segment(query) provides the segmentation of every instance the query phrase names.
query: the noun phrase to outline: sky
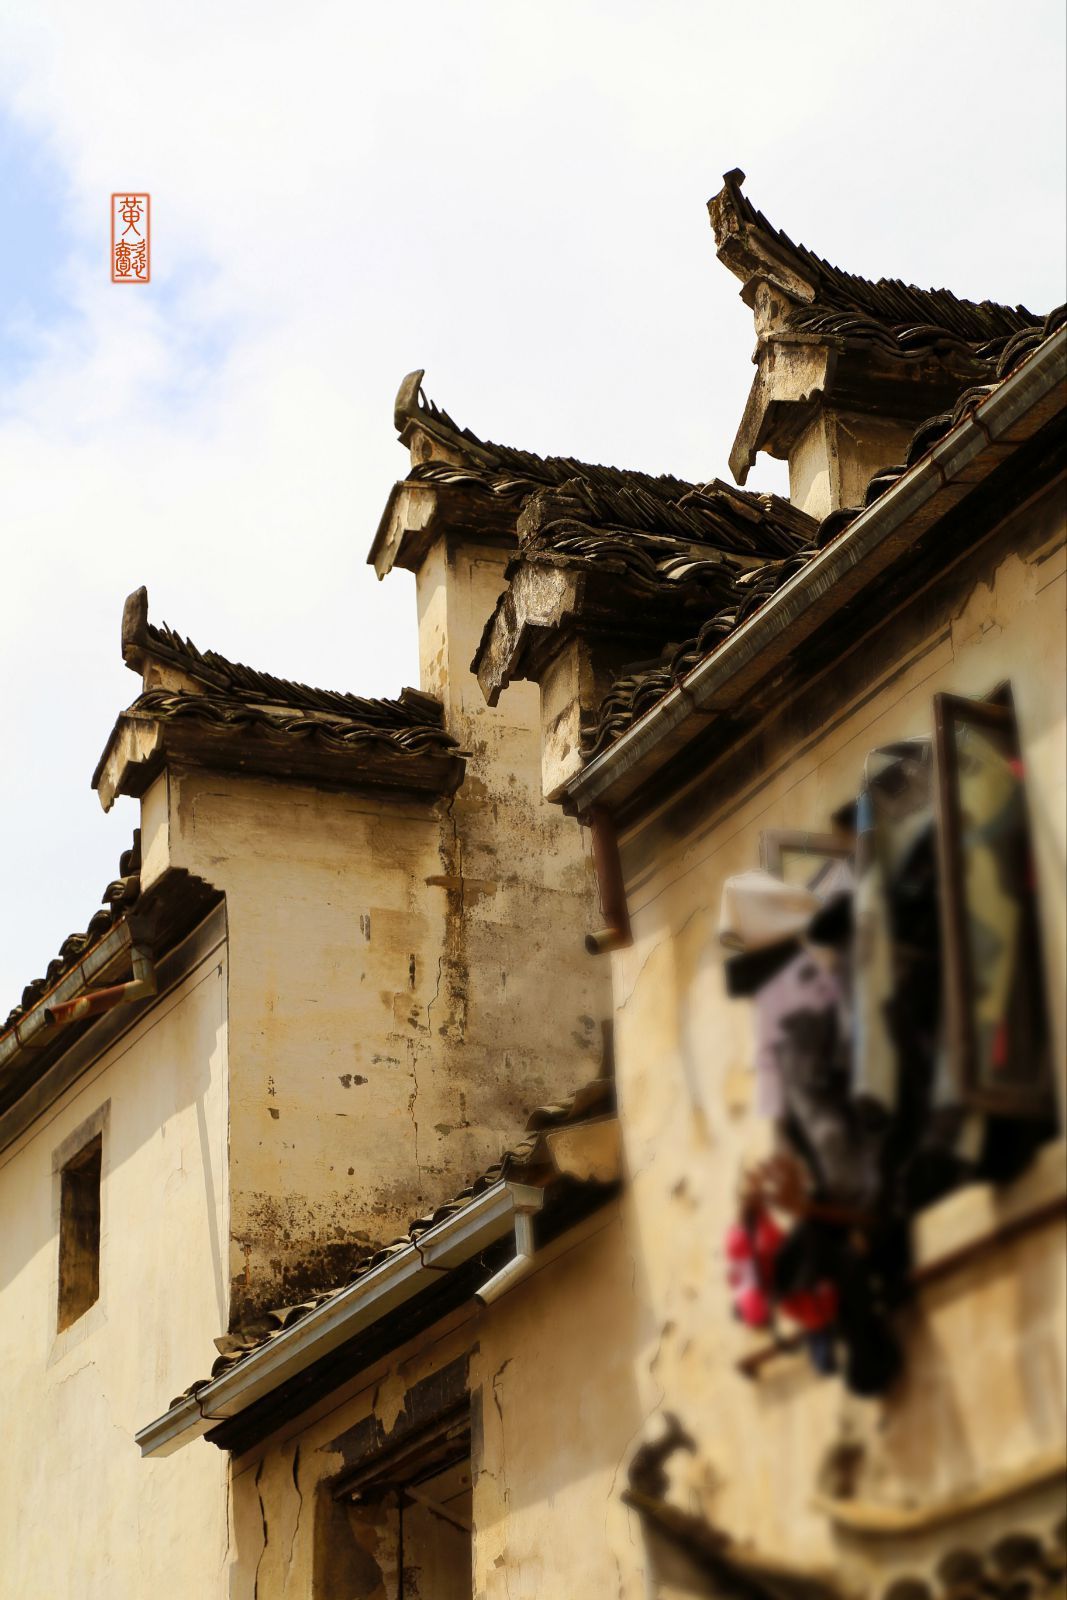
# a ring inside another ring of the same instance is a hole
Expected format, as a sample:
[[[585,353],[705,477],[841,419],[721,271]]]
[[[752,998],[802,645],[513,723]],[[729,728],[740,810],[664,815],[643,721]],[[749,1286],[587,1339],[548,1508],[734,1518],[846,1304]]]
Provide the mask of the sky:
[[[88,783],[116,716],[139,688],[119,657],[119,623],[125,594],[147,583],[152,617],[235,659],[318,685],[380,696],[417,681],[413,579],[397,572],[380,586],[364,560],[387,494],[406,464],[392,428],[392,399],[405,372],[425,366],[427,393],[480,435],[529,449],[706,480],[722,476],[751,377],[752,321],[715,254],[705,204],[735,165],[749,174],[745,190],[774,223],[844,268],[1046,310],[1064,299],[1064,20],[1062,0],[933,0],[762,0],[405,0],[405,4],[280,0],[0,0],[0,551],[4,600],[0,647],[0,869],[6,889],[0,933],[0,1018],[95,909],[137,822],[136,802],[123,798],[106,817]],[[127,188],[153,195],[152,283],[117,287],[108,278],[109,194]],[[783,464],[762,460],[749,487],[786,489]]]

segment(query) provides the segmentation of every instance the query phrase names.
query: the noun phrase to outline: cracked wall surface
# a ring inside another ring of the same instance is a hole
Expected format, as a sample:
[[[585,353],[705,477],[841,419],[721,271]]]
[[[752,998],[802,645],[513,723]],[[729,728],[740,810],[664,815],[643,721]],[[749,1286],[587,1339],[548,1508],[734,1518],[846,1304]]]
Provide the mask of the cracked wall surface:
[[[370,1440],[388,1446],[407,1415],[415,1391],[434,1393],[435,1380],[466,1365],[471,1408],[474,1550],[470,1592],[479,1600],[574,1600],[579,1594],[614,1600],[643,1600],[646,1594],[639,1531],[618,1495],[630,1451],[643,1426],[631,1358],[647,1335],[634,1286],[634,1264],[619,1206],[614,1203],[549,1248],[539,1271],[489,1310],[464,1308],[414,1339],[234,1464],[235,1558],[228,1600],[393,1600],[397,1592],[397,1528],[392,1504],[353,1506],[333,1501],[332,1489],[351,1465],[374,1459]],[[438,1600],[419,1578],[410,1549],[405,1594],[416,1600]],[[452,1398],[452,1382],[440,1389],[443,1404]]]

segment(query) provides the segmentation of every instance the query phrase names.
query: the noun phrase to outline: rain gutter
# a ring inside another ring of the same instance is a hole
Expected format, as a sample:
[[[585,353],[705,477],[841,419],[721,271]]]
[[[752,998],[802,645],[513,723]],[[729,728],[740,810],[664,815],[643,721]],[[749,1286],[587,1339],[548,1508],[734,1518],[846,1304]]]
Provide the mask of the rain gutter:
[[[1067,328],[1062,328],[1045,342],[967,416],[740,627],[566,786],[563,802],[567,811],[587,817],[595,806],[616,808],[718,716],[735,709],[775,670],[781,670],[798,646],[906,551],[916,538],[989,476],[1016,447],[1035,435],[1064,403],[1055,393],[1064,380]]]
[[[50,991],[17,1020],[14,1026],[0,1038],[0,1075],[25,1052],[40,1048],[50,1043],[58,1026],[73,1019],[69,1006],[85,994],[94,978],[109,967],[131,944],[131,933],[125,920],[117,923],[70,968]]]
[[[542,1191],[537,1187],[502,1180],[326,1300],[297,1322],[259,1346],[217,1378],[180,1400],[134,1436],[143,1456],[166,1456],[228,1419],[232,1419],[342,1345],[378,1323],[436,1282],[442,1272],[459,1267],[514,1231],[517,1217],[540,1208]]]
[[[148,952],[134,944],[131,948],[132,979],[120,984],[88,991],[72,999],[60,1002],[53,999],[46,1008],[45,1015],[47,1022],[55,1027],[69,1022],[94,1018],[121,1004],[126,1004],[155,996],[158,990],[158,982],[154,964]]]

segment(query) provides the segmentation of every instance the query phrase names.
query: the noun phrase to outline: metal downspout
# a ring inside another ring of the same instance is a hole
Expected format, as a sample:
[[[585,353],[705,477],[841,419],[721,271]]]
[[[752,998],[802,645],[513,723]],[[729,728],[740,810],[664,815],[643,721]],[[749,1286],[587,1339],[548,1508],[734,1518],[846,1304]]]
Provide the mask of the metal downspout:
[[[515,1251],[514,1257],[475,1292],[475,1299],[484,1306],[491,1305],[528,1276],[533,1268],[536,1249],[532,1217],[543,1207],[544,1194],[542,1189],[530,1185],[508,1184],[508,1189],[513,1199]]]
[[[589,813],[595,869],[606,926],[597,932],[588,934],[585,940],[586,949],[592,955],[629,947],[633,941],[617,837],[613,819],[609,811],[601,805],[594,805]]]
[[[135,945],[131,949],[132,980],[125,983],[91,991],[68,1001],[44,1009],[44,1021],[47,1026],[61,1026],[67,1023],[96,1017],[119,1005],[152,997],[157,993],[158,981],[152,957],[143,949]]]

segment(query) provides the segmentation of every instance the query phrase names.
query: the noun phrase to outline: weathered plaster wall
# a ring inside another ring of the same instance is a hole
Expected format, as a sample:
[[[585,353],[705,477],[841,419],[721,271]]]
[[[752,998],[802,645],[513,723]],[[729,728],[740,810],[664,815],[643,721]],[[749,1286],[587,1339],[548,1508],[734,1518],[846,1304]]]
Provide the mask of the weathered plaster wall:
[[[610,1596],[614,1600],[644,1600],[643,1556],[636,1519],[620,1501],[629,1456],[641,1433],[645,1398],[635,1380],[633,1353],[647,1342],[649,1320],[623,1208],[612,1207],[574,1238],[561,1238],[556,1258],[482,1315],[474,1375],[480,1383],[483,1449],[475,1491],[475,1595],[478,1600],[573,1600],[577,1596]]]
[[[143,1462],[132,1436],[203,1368],[206,1331],[222,1325],[226,1312],[226,972],[221,944],[173,991],[154,1004],[0,1160],[0,1392],[3,1396],[3,1447],[0,1462],[0,1594],[13,1600],[46,1595],[57,1600],[189,1600],[224,1595],[227,1546],[226,1461],[207,1451]],[[58,1218],[53,1155],[104,1108],[100,1293],[97,1303],[57,1337]]]
[[[603,1025],[610,1014],[610,974],[584,951],[583,933],[596,922],[596,892],[586,835],[541,796],[540,699],[536,684],[513,684],[495,709],[488,708],[470,662],[503,585],[506,551],[450,536],[436,540],[417,575],[422,688],[444,701],[446,726],[469,753],[466,778],[452,805],[454,885],[447,890],[448,934],[441,989],[441,1022],[472,1072],[498,1076],[511,1113],[510,1137],[544,1096],[568,1093],[599,1072],[603,1052]]]
[[[404,1228],[446,1162],[442,1145],[455,1126],[471,1122],[460,1134],[481,1152],[497,1136],[485,1098],[465,1116],[466,1082],[447,1077],[441,1052],[431,1043],[444,922],[443,893],[426,882],[443,869],[442,847],[449,831],[443,803],[332,792],[204,771],[171,769],[154,787],[166,786],[165,808],[151,790],[143,810],[144,824],[161,812],[169,863],[199,873],[225,891],[230,939],[230,1099],[231,1271],[234,1319],[258,1305],[281,1303],[343,1277],[353,1258]],[[458,1165],[477,1157],[468,1145],[453,1152]],[[153,863],[159,844],[149,835],[145,859]]]
[[[790,500],[813,517],[821,518],[840,507],[862,506],[868,482],[877,471],[903,460],[915,426],[904,420],[819,409],[789,450]]]
[[[615,1492],[624,1481],[623,1464],[641,1423],[630,1355],[640,1336],[632,1284],[633,1266],[618,1208],[612,1206],[548,1248],[543,1267],[490,1309],[458,1311],[233,1465],[233,1520],[236,1556],[229,1600],[394,1600],[396,1579],[395,1525],[385,1516],[333,1503],[330,1490],[375,1415],[388,1435],[403,1412],[406,1394],[419,1382],[468,1355],[472,1416],[474,1563],[471,1592],[480,1600],[565,1600],[600,1595],[639,1600],[645,1595],[638,1536]],[[424,1584],[416,1590],[422,1600],[438,1600]]]
[[[801,1355],[777,1362],[752,1383],[733,1368],[755,1339],[731,1319],[721,1247],[742,1163],[766,1150],[770,1130],[754,1111],[750,1007],[725,996],[716,923],[723,879],[759,864],[759,834],[765,828],[825,830],[832,812],[855,794],[870,747],[931,731],[932,695],[939,690],[980,697],[1010,678],[1020,719],[1038,852],[1045,956],[1059,1063],[1065,1040],[1063,868],[1065,855],[1064,533],[1060,500],[1052,496],[1024,513],[952,580],[914,601],[753,738],[623,843],[635,944],[613,958],[620,1114],[632,1186],[633,1248],[658,1331],[637,1363],[644,1404],[675,1410],[700,1439],[703,1460],[678,1465],[714,1523],[777,1554],[840,1565],[847,1557],[811,1497],[832,1483],[835,1450],[857,1445],[850,1492],[879,1503],[925,1505],[997,1473],[1018,1470],[1062,1445],[1064,1406],[1063,1220],[1051,1222],[923,1289],[908,1325],[908,1375],[901,1391],[881,1402],[849,1401],[836,1381],[816,1378]],[[874,1554],[877,1571],[889,1570],[894,1552],[884,1545]]]
[[[358,1256],[405,1229],[412,1216],[452,1195],[517,1139],[533,1106],[569,1093],[599,1071],[610,998],[608,973],[583,952],[582,934],[593,920],[593,884],[579,831],[541,800],[537,691],[524,684],[500,711],[488,709],[468,663],[501,581],[500,553],[473,550],[451,559],[438,544],[420,580],[420,632],[426,688],[444,698],[449,727],[470,754],[465,783],[450,801],[370,791],[363,794],[173,767],[146,792],[142,807],[146,882],[169,866],[188,868],[225,892],[231,941],[230,1140],[232,1318],[340,1282]]]

